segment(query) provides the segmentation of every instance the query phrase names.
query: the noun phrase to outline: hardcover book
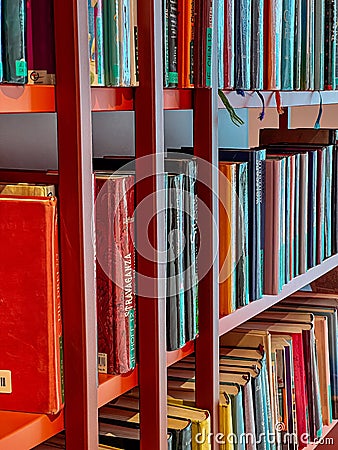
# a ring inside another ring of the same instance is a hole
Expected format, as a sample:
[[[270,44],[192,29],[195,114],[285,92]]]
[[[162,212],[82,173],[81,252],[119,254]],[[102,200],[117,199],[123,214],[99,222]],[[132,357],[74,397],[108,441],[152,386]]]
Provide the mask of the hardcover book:
[[[251,47],[251,0],[237,0],[235,3],[235,20],[234,24],[235,40],[235,79],[234,88],[242,90],[249,90],[251,83],[250,77]]]
[[[0,209],[1,221],[0,246],[4,263],[0,269],[0,295],[1,299],[0,318],[1,325],[0,336],[0,409],[7,410],[49,414],[56,414],[63,406],[62,332],[59,269],[56,197],[32,197],[0,196]]]

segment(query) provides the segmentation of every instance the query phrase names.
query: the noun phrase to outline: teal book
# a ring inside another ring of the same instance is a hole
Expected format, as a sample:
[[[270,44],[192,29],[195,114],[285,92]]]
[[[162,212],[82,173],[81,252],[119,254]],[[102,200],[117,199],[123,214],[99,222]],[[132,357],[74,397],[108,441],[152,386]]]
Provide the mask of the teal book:
[[[273,428],[273,422],[271,404],[272,401],[270,397],[269,378],[267,367],[266,354],[265,351],[263,357],[261,361],[262,366],[261,368],[262,386],[262,390],[264,410],[264,414],[265,430],[267,430],[270,436],[272,436],[275,430]],[[270,450],[276,450],[276,443],[273,439],[270,443]]]
[[[265,388],[265,384],[263,380],[264,376],[261,371],[256,378],[252,378],[253,388],[253,398],[254,406],[255,422],[255,426],[256,436],[258,437],[257,446],[257,450],[270,450],[269,428],[269,424],[267,418],[266,391],[264,392]]]
[[[2,63],[3,72],[0,76],[5,83],[20,84],[26,84],[28,80],[28,72],[26,56],[26,17],[27,13],[26,6],[26,1],[22,0],[2,0],[1,9],[2,45],[3,65]]]
[[[317,150],[313,150],[308,152],[309,156],[309,178],[308,207],[308,267],[310,268],[316,265],[317,259],[317,194],[318,190],[317,188],[318,166],[318,154]]]
[[[314,90],[324,90],[324,47],[325,25],[325,2],[322,0],[315,0],[314,29],[314,56],[315,60],[314,71]]]
[[[285,200],[286,198],[285,194],[286,190],[286,158],[281,158],[281,173],[280,178],[281,186],[280,190],[281,194],[280,199],[280,234],[281,238],[280,243],[280,262],[279,269],[280,267],[279,281],[279,285],[280,291],[285,283],[285,253],[286,241],[285,230],[286,218],[285,220],[286,214],[286,207],[285,209],[286,204]]]
[[[224,30],[225,22],[224,24],[225,14],[225,0],[218,0],[218,25],[217,29],[218,47],[218,89],[225,89],[224,82],[224,54],[225,50],[224,47],[225,43],[224,34]]]
[[[281,90],[293,90],[294,82],[294,64],[295,60],[294,56],[295,48],[295,0],[283,0],[283,11],[282,34],[282,48],[281,71]]]
[[[251,75],[251,90],[263,90],[264,74],[264,0],[252,0],[251,23],[251,69],[250,67]]]
[[[184,242],[183,238],[184,220],[183,210],[184,194],[183,185],[184,187],[184,178],[183,174],[174,175],[168,174],[168,181],[167,233],[168,237],[167,248],[168,248],[167,255],[167,349],[170,351],[181,347],[186,343],[185,328],[185,313],[184,280],[184,271],[183,248]]]
[[[295,197],[294,220],[294,253],[293,257],[294,263],[294,278],[300,274],[300,260],[299,256],[300,240],[299,226],[300,220],[300,164],[300,154],[296,154],[295,157]]]
[[[236,251],[237,255],[236,259],[237,263],[236,272],[236,291],[237,295],[236,304],[237,308],[247,305],[249,302],[249,262],[248,233],[249,235],[248,220],[248,163],[241,163],[237,165],[237,193],[239,204],[239,210],[237,216],[237,228]]]
[[[119,0],[118,4],[119,12],[119,21],[118,25],[119,29],[119,48],[120,56],[119,54],[121,76],[120,83],[121,86],[131,86],[131,65],[130,67],[131,59],[130,36],[131,31],[130,28],[130,0]]]
[[[308,211],[308,172],[309,174],[308,166],[308,153],[300,153],[300,199],[299,230],[299,256],[300,274],[305,273],[308,269],[308,231],[307,227]]]
[[[286,174],[285,193],[285,283],[288,283],[291,279],[290,255],[291,245],[291,231],[290,227],[291,221],[290,215],[291,211],[291,158],[294,156],[286,156],[285,161],[286,166],[285,170]]]
[[[302,49],[302,26],[301,28],[302,20],[302,0],[295,0],[295,26],[294,49],[294,90],[301,90],[301,71]]]
[[[326,154],[325,175],[325,204],[324,227],[324,238],[325,258],[332,256],[332,217],[331,213],[332,209],[332,178],[333,156],[333,146],[327,146]]]
[[[245,450],[246,447],[244,439],[240,438],[245,436],[244,420],[243,399],[242,386],[237,386],[239,390],[238,394],[231,397],[232,418],[233,422],[233,434],[239,438],[234,441],[234,450]]]
[[[119,28],[119,15],[118,0],[104,0],[103,7],[104,35],[104,66],[106,78],[105,82],[107,86],[120,86],[120,53]]]
[[[234,27],[235,38],[235,89],[242,90],[249,90],[251,83],[250,76],[251,70],[250,66],[251,58],[251,0],[235,0],[235,29]]]

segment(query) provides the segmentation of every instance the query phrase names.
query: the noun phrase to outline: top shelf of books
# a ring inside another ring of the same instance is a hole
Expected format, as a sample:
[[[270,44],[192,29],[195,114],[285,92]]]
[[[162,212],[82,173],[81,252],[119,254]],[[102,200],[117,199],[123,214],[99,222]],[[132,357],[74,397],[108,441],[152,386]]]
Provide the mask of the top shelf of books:
[[[55,86],[49,85],[25,85],[21,86],[13,85],[0,85],[0,114],[29,113],[52,113],[56,111],[55,96]],[[92,107],[92,112],[117,111],[134,111],[134,92],[136,88],[91,87]],[[164,89],[164,110],[188,110],[193,108],[193,89]],[[314,105],[320,105],[320,95],[318,91],[285,91],[280,93],[282,106],[287,107]],[[255,91],[246,91],[244,97],[238,94],[234,91],[224,91],[227,97],[234,108],[260,108],[262,105],[261,100]],[[322,104],[338,104],[338,91],[321,91]],[[264,91],[262,94],[264,98],[266,107],[276,107],[276,97],[274,91]],[[219,99],[219,108],[224,108],[223,103]]]

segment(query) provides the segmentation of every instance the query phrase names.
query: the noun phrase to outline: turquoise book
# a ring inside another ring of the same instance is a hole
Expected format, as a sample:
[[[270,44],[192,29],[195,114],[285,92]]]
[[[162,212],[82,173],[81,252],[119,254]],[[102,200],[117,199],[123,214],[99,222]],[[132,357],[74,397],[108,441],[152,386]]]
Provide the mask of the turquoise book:
[[[225,7],[224,0],[218,0],[218,25],[217,29],[218,47],[218,85],[219,89],[224,89],[224,26],[225,10],[224,5]]]
[[[281,158],[281,175],[280,177],[281,185],[280,208],[280,234],[281,238],[280,243],[280,262],[279,269],[280,267],[279,282],[279,289],[281,290],[285,283],[285,249],[286,245],[285,232],[285,221],[286,213],[285,202],[286,180],[286,158]]]
[[[295,0],[295,25],[294,48],[294,90],[300,90],[301,86],[301,69],[302,47],[302,30],[301,26],[302,18],[302,0]]]
[[[294,56],[295,48],[295,0],[283,0],[283,11],[282,34],[282,48],[281,71],[281,90],[293,90],[294,82],[294,66],[295,60]]]
[[[248,223],[248,163],[241,163],[237,165],[237,185],[236,189],[239,202],[239,210],[237,216],[237,228],[236,251],[237,255],[236,259],[237,263],[236,272],[236,291],[237,295],[236,304],[237,308],[247,305],[249,302],[249,259],[248,236],[249,232]]]
[[[333,146],[327,146],[326,154],[325,177],[325,204],[324,227],[324,238],[325,258],[332,256],[332,217],[331,213],[332,209],[332,177],[333,155]]]
[[[230,396],[231,398],[232,417],[233,423],[233,433],[237,438],[237,442],[234,443],[234,450],[244,450],[246,449],[244,437],[245,436],[244,419],[243,401],[242,386],[237,385],[239,391],[237,395]]]
[[[285,282],[288,283],[291,279],[290,257],[291,239],[291,235],[290,224],[291,220],[290,216],[291,208],[291,160],[292,156],[286,156],[285,161],[286,167],[285,171],[286,171],[285,196]]]
[[[119,41],[120,60],[121,68],[121,86],[131,86],[131,65],[130,67],[131,59],[130,36],[131,31],[130,28],[130,4],[129,0],[119,0]]]

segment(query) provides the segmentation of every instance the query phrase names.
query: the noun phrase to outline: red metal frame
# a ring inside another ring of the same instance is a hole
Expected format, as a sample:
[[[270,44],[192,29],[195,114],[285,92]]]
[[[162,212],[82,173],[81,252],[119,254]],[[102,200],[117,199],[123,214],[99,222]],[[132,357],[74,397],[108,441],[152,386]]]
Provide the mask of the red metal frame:
[[[87,3],[80,0],[71,0],[67,2],[54,2],[56,59],[56,74],[57,84],[55,88],[58,119],[59,196],[59,212],[62,282],[62,299],[64,334],[65,413],[66,447],[70,450],[96,450],[98,446],[97,387],[96,310],[95,306],[94,247],[92,240],[93,203],[91,109],[88,56],[88,40]]]
[[[138,45],[140,86],[135,90],[135,140],[136,162],[136,200],[139,205],[148,195],[153,197],[147,212],[141,207],[136,216],[136,241],[140,243],[149,239],[155,249],[165,242],[164,227],[157,215],[161,198],[158,188],[162,180],[156,175],[163,171],[164,161],[163,111],[162,36],[162,18],[161,3],[157,0],[138,0]],[[138,287],[141,292],[144,286],[150,291],[150,295],[138,295],[139,378],[140,394],[141,450],[163,450],[167,449],[166,384],[165,282],[163,270],[155,250],[147,257],[137,254],[137,262],[138,272],[149,279],[138,276]],[[150,156],[146,164],[138,159],[146,155]],[[145,225],[150,217],[154,217],[147,230]]]

